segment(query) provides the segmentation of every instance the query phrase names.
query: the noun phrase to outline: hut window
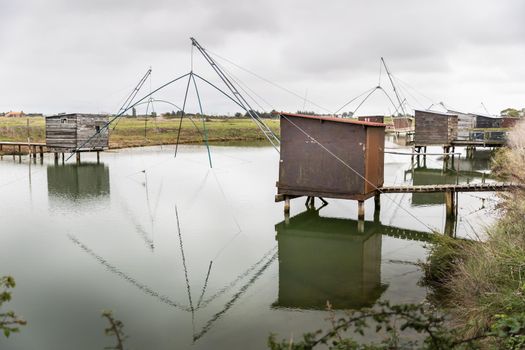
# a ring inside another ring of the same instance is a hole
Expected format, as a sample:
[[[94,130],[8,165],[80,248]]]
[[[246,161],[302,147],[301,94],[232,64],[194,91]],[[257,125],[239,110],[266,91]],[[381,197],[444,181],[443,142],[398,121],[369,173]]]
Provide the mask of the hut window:
[[[62,118],[61,121],[62,125],[63,124],[67,123],[67,118]]]
[[[97,133],[100,132],[100,126],[95,126],[95,129]]]

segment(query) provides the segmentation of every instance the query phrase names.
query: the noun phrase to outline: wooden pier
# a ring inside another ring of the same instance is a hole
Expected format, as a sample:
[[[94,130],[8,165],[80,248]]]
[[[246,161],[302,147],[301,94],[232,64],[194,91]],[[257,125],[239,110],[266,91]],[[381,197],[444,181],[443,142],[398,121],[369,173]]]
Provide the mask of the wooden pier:
[[[509,183],[466,183],[462,184],[447,184],[425,185],[410,185],[384,186],[377,188],[374,195],[375,209],[377,215],[380,209],[380,195],[394,193],[445,193],[446,212],[448,217],[452,217],[456,216],[456,194],[460,192],[482,192],[505,191],[509,191],[514,189],[525,188],[525,184]],[[275,202],[285,201],[285,214],[289,213],[290,207],[290,199],[300,197],[299,195],[285,195],[279,194],[275,196]],[[364,220],[365,215],[364,200],[358,200],[358,220]]]
[[[22,152],[22,147],[26,148],[28,153],[35,159],[39,153],[41,159],[43,158],[44,148],[46,145],[45,143],[31,142],[18,142],[4,141],[0,141],[0,152],[4,151],[4,147],[12,147],[13,155],[16,153],[21,154]]]

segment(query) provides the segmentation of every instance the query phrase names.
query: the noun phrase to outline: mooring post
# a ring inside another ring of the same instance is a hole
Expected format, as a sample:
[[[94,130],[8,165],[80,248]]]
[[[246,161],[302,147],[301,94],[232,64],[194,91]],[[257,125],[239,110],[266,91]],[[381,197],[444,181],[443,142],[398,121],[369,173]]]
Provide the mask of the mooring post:
[[[446,216],[449,217],[454,217],[455,215],[455,192],[453,191],[448,191],[446,192],[445,192],[446,212]]]
[[[365,219],[365,213],[364,200],[358,200],[358,220],[361,221]]]
[[[447,217],[445,221],[444,234],[450,237],[454,237],[454,235],[455,221],[453,217]]]
[[[285,201],[284,206],[284,212],[285,214],[289,214],[290,210],[290,197],[288,196],[284,196]]]
[[[380,193],[376,193],[374,196],[375,211],[378,212],[380,211],[381,204],[380,201]]]
[[[380,194],[379,192],[375,194],[374,199],[375,208],[374,213],[374,222],[379,222],[380,216],[380,205],[381,207],[380,200]]]

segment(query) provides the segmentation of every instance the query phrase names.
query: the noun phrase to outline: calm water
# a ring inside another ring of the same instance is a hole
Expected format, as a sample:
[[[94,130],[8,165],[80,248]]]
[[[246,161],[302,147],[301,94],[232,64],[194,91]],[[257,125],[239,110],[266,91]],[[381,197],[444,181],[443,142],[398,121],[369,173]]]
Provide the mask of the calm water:
[[[372,305],[379,300],[389,300],[395,303],[423,301],[427,291],[417,284],[422,274],[415,263],[426,256],[425,241],[429,229],[413,217],[440,231],[457,229],[457,236],[476,237],[484,226],[491,223],[495,201],[493,194],[475,193],[459,194],[459,219],[457,223],[445,223],[444,197],[439,194],[383,195],[380,217],[374,223],[373,200],[366,201],[366,227],[359,233],[357,222],[357,203],[332,199],[327,207],[306,210],[303,199],[293,199],[289,224],[284,223],[282,203],[274,203],[279,155],[270,147],[212,147],[214,169],[210,171],[205,147],[183,145],[177,158],[173,158],[173,146],[124,150],[102,153],[101,163],[96,165],[94,155],[83,155],[83,165],[54,165],[50,156],[41,164],[29,164],[27,158],[4,157],[0,162],[0,274],[14,275],[18,284],[9,306],[29,322],[22,332],[7,339],[0,337],[0,349],[101,349],[114,343],[103,331],[107,325],[100,310],[109,309],[124,322],[128,349],[264,349],[270,331],[286,338],[326,326],[325,302],[329,299],[335,309],[359,308]],[[439,157],[429,157],[424,166],[412,170],[408,156],[387,154],[385,164],[385,184],[455,182],[459,178],[454,170],[445,171]],[[487,153],[478,154],[476,160],[456,162],[455,167],[467,172],[458,181],[489,181]],[[402,147],[388,141],[389,147]]]

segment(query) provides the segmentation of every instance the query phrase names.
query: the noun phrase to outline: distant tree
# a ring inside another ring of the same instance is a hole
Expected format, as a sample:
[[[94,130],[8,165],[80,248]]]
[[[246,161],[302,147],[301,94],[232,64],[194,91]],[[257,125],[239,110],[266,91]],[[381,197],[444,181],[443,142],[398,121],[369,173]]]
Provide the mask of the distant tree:
[[[234,117],[237,118],[242,118],[243,114],[239,112],[238,112],[236,113],[235,113]]]
[[[512,108],[508,108],[503,110],[499,113],[503,116],[507,116],[514,117],[518,118],[520,116],[520,112],[516,109]]]
[[[135,117],[137,116],[135,107],[133,107],[132,110],[132,116]]]

